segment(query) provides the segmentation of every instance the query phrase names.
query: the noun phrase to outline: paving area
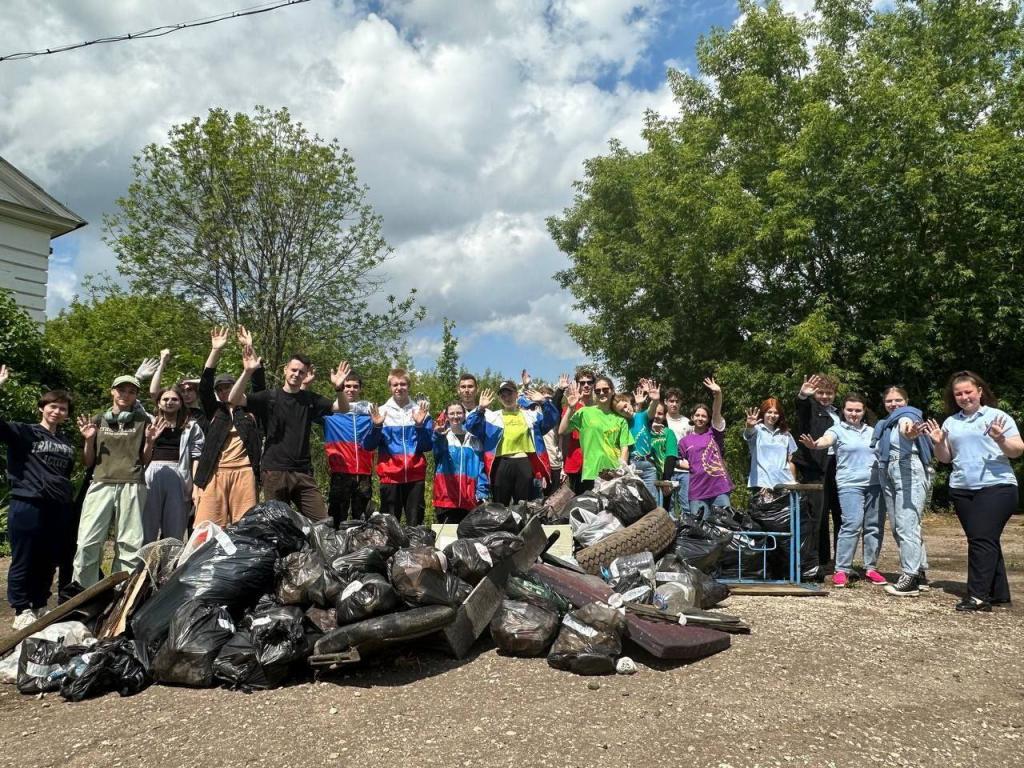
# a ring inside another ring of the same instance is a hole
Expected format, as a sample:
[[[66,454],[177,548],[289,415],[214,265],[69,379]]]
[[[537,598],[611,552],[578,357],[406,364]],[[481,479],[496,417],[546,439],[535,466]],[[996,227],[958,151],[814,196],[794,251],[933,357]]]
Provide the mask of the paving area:
[[[1003,539],[1017,605],[985,615],[959,615],[952,610],[964,587],[966,544],[954,517],[930,517],[926,526],[933,590],[918,598],[892,598],[865,582],[825,597],[730,597],[722,609],[743,617],[753,628],[749,636],[734,636],[732,649],[694,664],[674,666],[638,655],[639,673],[630,677],[583,678],[550,669],[543,659],[506,659],[483,641],[470,659],[455,661],[433,654],[409,655],[354,674],[258,693],[154,687],[126,700],[114,695],[70,705],[53,693],[41,699],[19,695],[13,686],[0,686],[0,753],[11,766],[160,766],[425,766],[833,766],[1020,766],[1024,745],[1024,517],[1014,517]],[[882,572],[895,573],[895,548],[890,538],[885,545]],[[5,603],[0,619],[6,632],[12,618]]]

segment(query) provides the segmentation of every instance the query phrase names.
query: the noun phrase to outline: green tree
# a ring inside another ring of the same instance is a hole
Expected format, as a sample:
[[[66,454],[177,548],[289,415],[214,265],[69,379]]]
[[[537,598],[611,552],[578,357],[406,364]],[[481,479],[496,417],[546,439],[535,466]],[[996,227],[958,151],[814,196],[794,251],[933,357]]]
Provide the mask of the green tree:
[[[458,339],[454,334],[455,322],[444,317],[442,327],[442,349],[436,363],[435,372],[441,386],[448,396],[453,396],[457,389],[459,373]]]
[[[388,295],[384,313],[370,313],[367,302],[382,286],[374,271],[391,252],[381,234],[381,221],[365,198],[367,189],[358,182],[354,160],[336,140],[325,142],[291,119],[288,111],[257,107],[252,115],[212,109],[205,120],[197,118],[171,128],[167,144],[148,144],[133,162],[134,179],[126,196],[118,200],[119,211],[106,219],[107,241],[120,257],[120,269],[132,279],[134,291],[150,294],[170,293],[198,304],[207,323],[244,324],[252,330],[269,368],[277,370],[292,346],[311,334],[333,346],[345,348],[352,359],[396,352],[409,329],[423,316],[411,295],[403,299]]]
[[[40,417],[37,404],[39,396],[49,389],[69,388],[72,378],[62,364],[59,352],[44,337],[40,325],[18,306],[11,293],[4,289],[0,289],[0,363],[11,369],[11,378],[0,391],[0,419],[36,423]]]

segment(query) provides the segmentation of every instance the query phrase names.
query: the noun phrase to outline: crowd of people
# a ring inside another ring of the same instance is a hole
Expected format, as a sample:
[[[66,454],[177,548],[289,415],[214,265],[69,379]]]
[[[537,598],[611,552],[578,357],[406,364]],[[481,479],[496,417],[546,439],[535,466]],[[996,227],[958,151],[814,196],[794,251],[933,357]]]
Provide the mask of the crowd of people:
[[[186,538],[190,527],[209,520],[223,527],[238,520],[260,497],[290,502],[312,521],[362,519],[370,507],[376,475],[380,509],[416,526],[424,522],[427,454],[433,454],[433,507],[438,523],[457,522],[485,499],[504,504],[546,496],[567,483],[577,495],[591,489],[603,472],[630,466],[673,516],[705,517],[729,503],[734,487],[726,461],[722,386],[709,376],[703,383],[711,399],[684,412],[682,390],[642,378],[632,392],[617,393],[613,379],[583,368],[552,386],[532,387],[526,370],[519,381],[502,381],[496,391],[480,388],[474,375],[462,373],[452,400],[432,418],[428,403],[411,398],[409,372],[394,367],[386,378],[391,397],[379,406],[363,399],[363,379],[343,361],[330,371],[334,400],[309,390],[314,370],[306,355],[293,354],[282,369],[280,387],[270,388],[250,333],[240,327],[234,334],[243,354],[240,376],[217,371],[231,331],[213,328],[210,352],[200,379],[162,386],[169,351],[112,381],[110,407],[100,414],[77,416],[87,476],[77,498],[71,481],[77,455],[61,427],[72,418],[72,396],[65,390],[48,391],[39,398],[39,423],[0,422],[0,438],[7,446],[11,504],[8,517],[12,554],[7,598],[16,612],[15,629],[29,625],[46,609],[56,573],[59,586],[87,587],[99,581],[104,544],[114,526],[113,571],[134,569],[142,546],[163,537]],[[864,578],[895,596],[914,596],[928,588],[926,550],[921,528],[934,460],[951,465],[950,496],[968,541],[968,592],[956,609],[978,613],[1011,600],[999,537],[1018,504],[1017,484],[1010,460],[1024,453],[1024,442],[1012,417],[996,407],[991,389],[976,373],[961,370],[950,377],[945,393],[948,416],[941,424],[910,404],[906,391],[895,385],[881,393],[885,415],[873,424],[867,397],[850,391],[835,405],[838,381],[823,374],[807,377],[792,401],[795,424],[787,420],[785,400],[773,396],[748,409],[742,434],[751,455],[747,480],[752,508],[787,503],[787,484],[799,482],[822,488],[806,494],[802,560],[805,579],[820,579],[834,563],[833,586],[844,588],[857,576],[853,560],[860,546]],[[330,483],[326,502],[314,477],[309,436],[314,425],[322,426]],[[887,518],[899,552],[900,575],[892,585],[877,569]],[[141,380],[150,379],[151,413],[140,401]],[[11,373],[0,365],[0,388]]]

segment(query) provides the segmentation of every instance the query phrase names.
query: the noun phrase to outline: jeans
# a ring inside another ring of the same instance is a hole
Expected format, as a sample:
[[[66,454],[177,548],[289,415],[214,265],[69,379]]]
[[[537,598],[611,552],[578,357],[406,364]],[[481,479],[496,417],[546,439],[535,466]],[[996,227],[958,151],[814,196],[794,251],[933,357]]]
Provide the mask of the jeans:
[[[673,491],[672,504],[672,515],[677,521],[684,515],[690,514],[690,503],[688,495],[690,474],[689,471],[677,471],[673,473],[672,480],[678,483],[678,487]]]
[[[633,467],[644,483],[651,495],[653,499],[657,500],[657,490],[654,484],[657,479],[657,469],[648,459],[635,459],[632,464]]]
[[[837,490],[842,512],[842,522],[839,530],[836,550],[835,571],[851,574],[853,560],[859,539],[863,538],[863,563],[866,569],[876,569],[883,538],[884,527],[880,501],[881,489],[878,485],[868,487],[842,487]]]
[[[899,550],[902,573],[915,576],[923,569],[927,569],[927,557],[921,530],[921,522],[928,490],[928,474],[919,457],[913,454],[908,457],[887,464],[883,493],[886,512]]]
[[[694,500],[690,500],[689,504],[689,508],[692,514],[699,519],[704,519],[710,516],[713,506],[729,506],[731,502],[729,494],[720,494],[717,496],[705,499]]]

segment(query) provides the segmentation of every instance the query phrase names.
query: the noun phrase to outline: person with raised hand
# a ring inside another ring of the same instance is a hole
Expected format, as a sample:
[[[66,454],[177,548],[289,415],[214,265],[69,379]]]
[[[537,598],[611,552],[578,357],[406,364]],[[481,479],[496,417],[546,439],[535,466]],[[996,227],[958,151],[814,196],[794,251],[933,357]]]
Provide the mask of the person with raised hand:
[[[563,472],[571,488],[577,494],[583,492],[582,483],[583,453],[578,432],[574,430],[564,434],[560,433],[562,440]],[[575,411],[593,404],[593,389],[595,381],[595,374],[591,369],[582,368],[577,371],[574,379],[578,394],[578,399],[573,407]]]
[[[445,422],[435,424],[433,431],[435,474],[433,486],[433,503],[438,523],[459,523],[470,511],[488,498],[489,482],[485,468],[483,444],[479,438],[465,429],[466,411],[460,400],[447,405]]]
[[[709,516],[714,506],[729,506],[730,500],[729,495],[734,487],[729,477],[724,458],[725,421],[722,415],[723,391],[713,377],[706,377],[703,384],[712,394],[712,407],[700,403],[692,410],[690,418],[694,431],[679,441],[678,448],[680,460],[685,462],[690,474],[688,493],[690,514],[700,518]]]
[[[595,404],[577,408],[583,397],[580,387],[570,386],[566,396],[567,407],[563,413],[559,426],[559,432],[564,435],[574,431],[578,432],[583,460],[581,479],[577,493],[591,490],[597,477],[605,470],[615,470],[628,464],[630,448],[635,442],[626,420],[614,410],[614,383],[608,376],[600,375],[595,377],[593,389]]]
[[[844,397],[841,406],[842,421],[816,440],[809,434],[800,435],[800,443],[813,450],[834,447],[835,451],[837,489],[843,515],[836,548],[835,571],[832,584],[837,588],[847,587],[853,574],[853,562],[858,543],[862,541],[863,561],[866,579],[873,584],[884,585],[888,580],[876,569],[884,534],[884,512],[881,500],[881,480],[878,469],[878,460],[872,443],[873,429],[867,422],[868,413],[866,399],[857,393],[850,393]]]
[[[143,454],[147,429],[152,418],[138,404],[139,382],[134,376],[124,375],[115,378],[110,391],[112,407],[80,427],[84,438],[85,466],[93,468],[92,480],[84,497],[78,530],[78,546],[74,561],[74,580],[83,587],[89,587],[98,581],[104,544],[112,523],[116,523],[114,554],[111,572],[132,571],[139,561],[138,552],[143,543],[142,511],[147,497]]]
[[[183,399],[183,405],[189,416],[197,422],[204,433],[209,425],[208,419],[200,403],[198,390],[201,380],[185,378],[179,381],[174,387],[180,392]],[[150,382],[149,393],[154,403],[158,402],[161,393],[167,389],[162,384],[163,373],[172,356],[171,349],[161,349],[155,368],[152,364],[152,358],[146,358],[138,370],[152,371]]]
[[[663,465],[664,455],[660,464],[655,453],[654,436],[651,430],[651,414],[655,407],[655,401],[650,398],[651,381],[647,379],[641,379],[631,395],[624,393],[615,395],[613,399],[613,409],[626,419],[629,424],[629,430],[634,442],[630,449],[629,460],[630,464],[641,479],[654,499],[658,498],[655,482],[661,477],[659,466]]]
[[[751,461],[747,486],[754,491],[772,491],[777,486],[796,482],[796,474],[792,460],[798,446],[791,433],[780,402],[777,398],[771,397],[764,400],[759,407],[747,408],[743,437],[747,443]]]
[[[243,351],[243,371],[232,387],[228,400],[233,407],[248,407],[264,427],[266,436],[260,463],[260,472],[265,498],[294,503],[301,513],[311,520],[318,521],[327,518],[327,507],[314,477],[310,452],[310,432],[313,424],[333,411],[342,411],[348,407],[342,385],[350,370],[348,363],[342,360],[329,374],[337,396],[333,401],[316,393],[302,388],[312,364],[308,357],[298,353],[292,354],[283,368],[282,388],[246,394],[249,381],[262,364],[252,347],[248,345]]]
[[[203,412],[209,423],[204,444],[195,469],[194,483],[199,492],[193,495],[196,502],[195,524],[211,521],[222,527],[238,521],[258,500],[258,485],[262,438],[254,415],[242,406],[232,406],[228,399],[237,377],[226,373],[217,374],[218,364],[231,335],[228,327],[215,327],[211,332],[211,348],[199,381],[199,396]],[[252,374],[252,392],[260,392],[266,389],[265,369],[260,365]],[[242,350],[251,347],[253,337],[243,326],[238,326],[235,336]]]
[[[157,398],[157,412],[155,420],[147,428],[142,460],[146,467],[145,480],[148,491],[142,513],[143,543],[148,544],[160,538],[173,538],[184,540],[190,514],[193,482],[193,464],[201,455],[204,442],[203,431],[185,408],[180,389],[172,386],[160,392]]]
[[[955,609],[966,612],[989,612],[994,605],[1010,606],[1011,596],[1000,539],[1006,524],[1018,507],[1018,485],[1010,460],[1020,457],[1024,451],[1024,442],[1014,418],[996,406],[997,399],[989,386],[976,372],[964,370],[953,374],[947,383],[944,400],[949,414],[941,426],[933,418],[915,427],[931,439],[936,457],[940,462],[952,464],[949,486],[949,494],[968,542],[967,593]]]
[[[0,420],[0,439],[7,447],[7,473],[10,491],[7,515],[7,526],[11,550],[11,561],[7,576],[7,599],[15,613],[13,628],[19,630],[30,625],[45,612],[50,595],[53,578],[64,552],[64,544],[74,533],[72,473],[75,465],[75,451],[60,429],[70,417],[72,404],[69,394],[64,389],[46,391],[36,403],[41,417],[37,424]],[[0,365],[0,390],[6,385],[12,373],[6,365]]]
[[[324,445],[330,476],[328,500],[328,512],[336,528],[347,519],[360,520],[365,517],[372,497],[372,481],[375,458],[374,452],[363,447],[363,443],[373,426],[370,416],[370,403],[362,399],[362,377],[351,371],[345,378],[342,387],[348,408],[323,418]]]
[[[364,449],[377,451],[376,469],[379,480],[380,506],[382,512],[391,514],[401,520],[404,514],[407,525],[422,525],[425,513],[425,481],[427,466],[425,455],[433,450],[433,422],[429,415],[426,402],[413,402],[410,396],[410,375],[404,368],[393,368],[388,375],[387,381],[392,397],[378,408],[373,408],[370,415],[374,424],[361,443]]]
[[[543,436],[554,427],[558,420],[558,411],[551,398],[533,389],[528,389],[519,397],[516,383],[509,379],[500,383],[497,394],[502,408],[487,410],[494,398],[494,393],[488,389],[481,392],[478,406],[467,416],[466,429],[478,437],[483,444],[492,497],[498,503],[507,504],[532,498],[534,494],[534,477],[539,476],[544,481],[550,482],[550,468],[538,456],[538,444],[543,445]]]

